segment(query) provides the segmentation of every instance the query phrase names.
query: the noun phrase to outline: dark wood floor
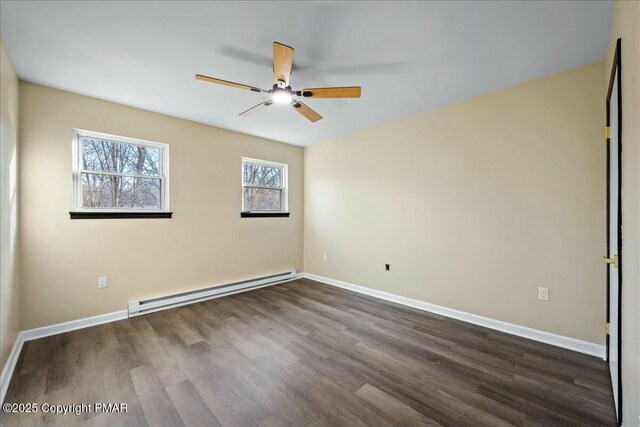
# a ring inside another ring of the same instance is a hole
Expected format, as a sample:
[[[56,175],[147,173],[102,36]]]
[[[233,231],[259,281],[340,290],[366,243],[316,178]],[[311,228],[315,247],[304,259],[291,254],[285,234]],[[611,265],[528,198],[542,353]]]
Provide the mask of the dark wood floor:
[[[298,281],[28,342],[22,352],[5,402],[31,402],[57,404],[105,402],[127,402],[127,414],[94,413],[77,415],[27,414],[2,414],[2,425],[171,426],[390,426],[449,426],[536,426],[615,425],[610,383],[604,363],[599,359],[353,293],[307,280]]]

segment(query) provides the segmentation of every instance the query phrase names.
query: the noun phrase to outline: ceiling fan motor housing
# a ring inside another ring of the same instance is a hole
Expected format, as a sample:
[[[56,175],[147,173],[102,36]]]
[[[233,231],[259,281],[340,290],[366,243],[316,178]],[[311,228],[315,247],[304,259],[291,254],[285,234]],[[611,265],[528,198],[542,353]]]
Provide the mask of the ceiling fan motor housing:
[[[286,86],[286,82],[278,81],[277,83],[273,85],[272,89],[273,93],[275,93],[279,91],[285,91],[290,94],[292,94],[292,91],[291,86]]]

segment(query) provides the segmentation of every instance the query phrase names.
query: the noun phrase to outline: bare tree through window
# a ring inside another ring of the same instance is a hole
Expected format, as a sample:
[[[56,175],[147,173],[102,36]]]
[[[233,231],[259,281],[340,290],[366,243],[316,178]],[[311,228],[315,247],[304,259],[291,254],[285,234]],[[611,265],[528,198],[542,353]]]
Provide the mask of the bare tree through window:
[[[283,166],[279,166],[254,162],[246,161],[243,164],[243,203],[245,211],[275,211],[279,212],[284,210],[284,179],[284,170]]]
[[[80,136],[81,152],[82,207],[89,208],[125,208],[148,209],[161,209],[161,187],[162,183],[161,174],[161,149],[156,147],[122,143],[98,138]]]

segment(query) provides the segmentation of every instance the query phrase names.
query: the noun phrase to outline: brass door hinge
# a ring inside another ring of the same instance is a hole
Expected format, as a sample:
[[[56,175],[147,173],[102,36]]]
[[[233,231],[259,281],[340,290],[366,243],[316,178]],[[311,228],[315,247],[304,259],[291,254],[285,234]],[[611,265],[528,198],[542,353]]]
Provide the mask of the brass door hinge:
[[[606,335],[610,335],[610,323],[606,322],[605,325],[605,331]]]
[[[611,128],[607,126],[606,128],[605,126],[605,138],[608,139],[610,138]]]
[[[604,257],[603,261],[608,264],[612,264],[616,269],[619,267],[618,257],[616,254],[614,257],[610,258]]]

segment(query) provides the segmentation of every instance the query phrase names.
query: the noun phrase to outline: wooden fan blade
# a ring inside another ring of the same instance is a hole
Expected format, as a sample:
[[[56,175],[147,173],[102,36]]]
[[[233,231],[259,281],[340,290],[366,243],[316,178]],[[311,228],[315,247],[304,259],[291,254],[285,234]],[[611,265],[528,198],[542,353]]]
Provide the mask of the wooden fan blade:
[[[322,98],[360,98],[361,94],[361,86],[354,86],[352,87],[342,87],[320,88],[311,88],[303,89],[299,94],[305,97]]]
[[[268,100],[250,108],[239,114],[241,116],[251,116],[269,106],[273,104],[273,100]]]
[[[237,83],[207,76],[198,74],[196,74],[196,79],[208,82],[224,85],[241,89],[250,90],[256,92],[263,92],[268,93],[268,91],[255,87]]]
[[[323,117],[305,104],[299,101],[295,100],[291,104],[293,108],[312,122],[320,121]]]
[[[294,49],[278,42],[273,42],[273,62],[274,76],[276,81],[280,80],[285,82],[286,85],[289,86],[289,81],[292,68]]]

